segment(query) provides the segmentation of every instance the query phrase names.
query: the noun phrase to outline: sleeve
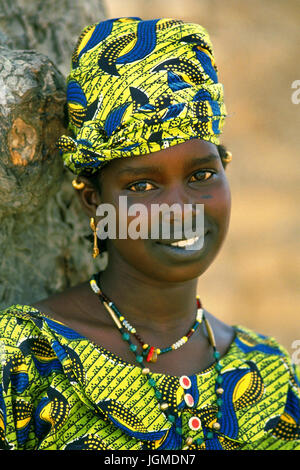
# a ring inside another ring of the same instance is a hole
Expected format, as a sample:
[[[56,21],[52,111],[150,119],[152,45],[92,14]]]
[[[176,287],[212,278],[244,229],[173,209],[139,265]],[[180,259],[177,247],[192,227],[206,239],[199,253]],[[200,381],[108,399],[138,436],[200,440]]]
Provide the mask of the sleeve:
[[[0,311],[0,449],[9,450],[36,450],[37,440],[34,430],[34,420],[35,404],[43,389],[45,389],[45,379],[39,374],[30,351],[30,348],[26,348],[26,343],[30,342],[38,333],[33,323],[26,319],[26,314],[22,319],[22,315],[18,316],[11,307],[8,309]]]
[[[279,417],[276,424],[272,431],[272,436],[279,440],[281,443],[280,449],[285,450],[300,450],[300,372],[299,365],[296,364],[286,349],[281,344],[278,348],[282,351],[284,363],[289,371],[288,387],[284,411]]]
[[[278,346],[283,355],[282,357],[286,367],[289,371],[288,382],[284,411],[274,419],[273,425],[270,430],[268,439],[261,441],[260,447],[263,451],[267,442],[267,450],[300,450],[300,373],[299,366],[293,362],[287,350],[283,346],[279,345]]]

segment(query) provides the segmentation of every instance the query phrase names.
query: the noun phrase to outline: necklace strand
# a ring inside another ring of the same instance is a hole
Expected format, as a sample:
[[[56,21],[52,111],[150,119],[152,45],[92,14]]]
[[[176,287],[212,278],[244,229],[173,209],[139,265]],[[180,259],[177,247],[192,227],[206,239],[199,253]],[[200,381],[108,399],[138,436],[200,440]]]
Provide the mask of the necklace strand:
[[[195,321],[193,325],[186,334],[170,346],[163,348],[157,348],[146,343],[137,332],[135,328],[131,325],[119,311],[112,301],[103,293],[99,286],[99,272],[98,275],[93,275],[90,281],[90,286],[95,293],[101,297],[101,299],[110,309],[107,309],[111,317],[112,315],[111,309],[118,318],[119,321],[126,330],[134,336],[141,345],[143,350],[143,355],[146,359],[146,362],[156,363],[158,356],[178,349],[184,345],[198,328],[202,322],[203,318],[203,311],[199,296],[196,296],[197,312]]]
[[[179,417],[171,413],[169,409],[169,404],[163,400],[162,394],[158,388],[157,383],[151,375],[150,369],[144,365],[144,356],[138,352],[138,347],[130,340],[130,334],[134,335],[136,334],[124,327],[120,318],[124,318],[118,310],[114,303],[103,294],[96,280],[95,274],[90,281],[90,285],[94,293],[96,293],[113,320],[120,333],[123,340],[128,343],[130,350],[134,353],[136,361],[141,368],[142,375],[146,378],[148,383],[153,389],[160,408],[166,419],[175,427],[175,431],[182,439],[183,432],[182,427],[179,423]],[[223,403],[222,397],[224,390],[222,387],[223,378],[221,374],[222,367],[220,363],[220,353],[216,348],[216,344],[213,331],[202,309],[202,316],[208,336],[208,340],[213,350],[213,354],[215,361],[214,367],[217,373],[215,390],[217,397],[217,407],[216,418],[213,422],[210,427],[204,425],[197,416],[193,416],[189,419],[188,424],[190,430],[196,432],[200,430],[202,425],[205,439],[188,436],[185,440],[185,444],[182,450],[187,450],[194,444],[200,446],[206,441],[214,438],[221,428],[219,421],[222,416],[221,408]],[[192,409],[195,405],[193,397],[189,392],[192,385],[190,378],[184,375],[179,378],[179,382],[184,391],[184,400],[188,408]]]

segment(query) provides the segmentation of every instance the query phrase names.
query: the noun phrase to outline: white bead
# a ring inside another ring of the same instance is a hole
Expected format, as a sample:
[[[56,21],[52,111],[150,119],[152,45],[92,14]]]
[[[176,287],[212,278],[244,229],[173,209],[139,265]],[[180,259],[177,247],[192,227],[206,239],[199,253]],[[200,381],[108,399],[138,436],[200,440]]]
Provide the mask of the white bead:
[[[100,290],[95,281],[93,282],[91,282],[91,286],[92,290],[96,293],[99,293],[100,291]]]
[[[197,320],[199,322],[201,322],[203,317],[203,309],[201,308],[200,307],[197,311],[196,321]]]

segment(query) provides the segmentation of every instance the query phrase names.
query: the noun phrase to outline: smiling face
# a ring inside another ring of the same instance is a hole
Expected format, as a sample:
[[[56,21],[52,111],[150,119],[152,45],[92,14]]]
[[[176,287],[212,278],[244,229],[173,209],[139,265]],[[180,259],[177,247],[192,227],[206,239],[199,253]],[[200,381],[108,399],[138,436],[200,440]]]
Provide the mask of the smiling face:
[[[109,203],[114,205],[118,218],[119,196],[126,196],[128,210],[135,204],[143,204],[147,210],[147,218],[149,238],[141,239],[113,239],[107,241],[110,263],[116,263],[116,270],[120,262],[144,276],[160,281],[168,282],[183,282],[200,276],[209,266],[219,251],[227,232],[230,216],[230,190],[217,147],[213,143],[194,139],[147,156],[131,157],[112,161],[102,170],[101,181],[101,203]],[[185,217],[192,218],[195,228],[196,204],[204,204],[204,240],[201,248],[197,247],[197,243],[188,247],[172,246],[171,243],[179,239],[171,232],[175,221],[171,214],[170,224],[171,230],[170,237],[162,239],[161,231],[159,237],[151,238],[151,210],[153,204],[179,205],[182,210],[182,228]],[[192,204],[193,211],[184,214],[184,204]],[[129,224],[135,217],[131,216],[127,218]]]

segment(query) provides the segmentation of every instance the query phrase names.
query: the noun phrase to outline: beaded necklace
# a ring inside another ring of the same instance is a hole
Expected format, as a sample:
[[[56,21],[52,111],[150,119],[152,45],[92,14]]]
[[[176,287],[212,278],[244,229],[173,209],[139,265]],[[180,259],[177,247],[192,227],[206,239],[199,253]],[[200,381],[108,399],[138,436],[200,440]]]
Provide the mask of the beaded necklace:
[[[160,409],[164,414],[167,420],[174,425],[176,422],[176,416],[169,411],[169,404],[162,399],[162,394],[158,388],[155,380],[151,375],[150,369],[144,365],[144,355],[139,353],[136,345],[130,340],[130,334],[136,335],[136,331],[128,324],[124,325],[124,318],[113,302],[106,297],[101,290],[96,280],[95,274],[90,281],[90,285],[94,293],[97,294],[99,299],[107,310],[118,329],[123,340],[128,343],[130,350],[134,353],[136,361],[141,368],[142,375],[146,378],[149,385],[153,388],[155,396],[158,401]],[[188,450],[194,444],[200,446],[207,440],[213,439],[220,429],[221,425],[218,421],[222,416],[220,409],[223,403],[221,396],[224,392],[222,386],[223,378],[221,374],[220,354],[217,350],[213,331],[208,320],[207,320],[201,307],[201,318],[204,322],[208,336],[208,340],[213,350],[213,355],[216,362],[214,366],[217,373],[216,383],[217,407],[216,418],[209,428],[207,427],[204,439],[199,438],[195,439],[189,435],[185,441],[185,445],[181,450]],[[191,380],[188,376],[184,375],[179,378],[179,382],[184,391],[184,401],[191,410],[194,406],[194,398],[189,392],[192,385]],[[188,422],[189,430],[196,432],[201,428],[202,424],[200,418],[196,416],[192,416]],[[183,433],[182,427],[177,424],[175,427],[175,431],[181,438]],[[199,300],[196,305],[201,305]]]
[[[199,296],[196,297],[197,309],[196,319],[193,325],[186,334],[170,346],[162,349],[151,346],[144,342],[141,337],[136,331],[136,330],[125,318],[119,311],[112,301],[111,302],[101,290],[99,286],[99,272],[98,275],[93,275],[90,281],[90,285],[93,291],[100,296],[111,317],[116,315],[123,327],[136,338],[141,345],[143,350],[142,355],[146,358],[146,362],[156,363],[158,356],[178,349],[184,345],[197,329],[202,322],[203,316],[203,311],[199,297]]]

